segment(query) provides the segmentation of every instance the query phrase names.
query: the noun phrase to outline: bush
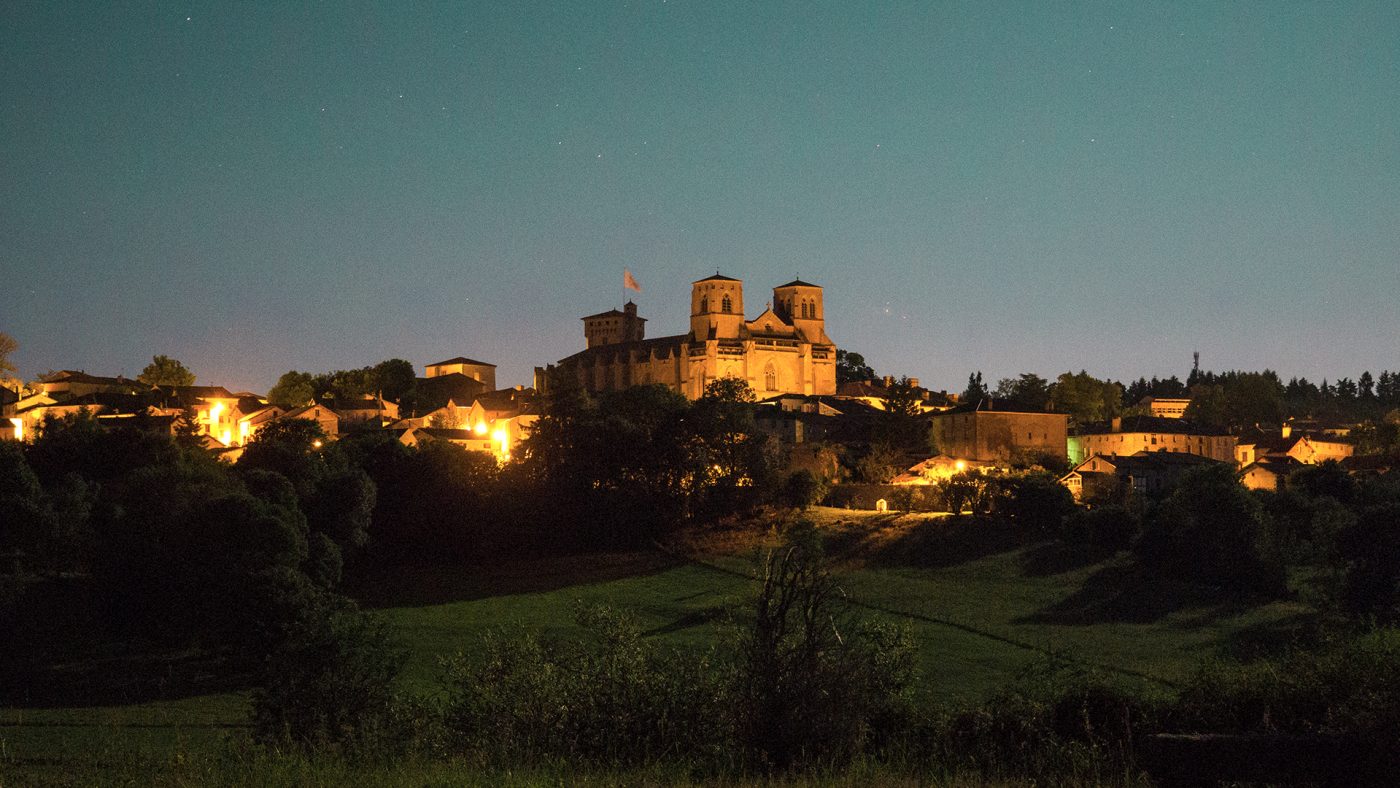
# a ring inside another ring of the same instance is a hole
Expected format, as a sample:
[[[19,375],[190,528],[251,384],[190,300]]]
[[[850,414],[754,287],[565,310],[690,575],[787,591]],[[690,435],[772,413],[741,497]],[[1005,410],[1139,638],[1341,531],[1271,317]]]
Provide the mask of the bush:
[[[1113,552],[1129,549],[1140,532],[1140,519],[1123,506],[1109,504],[1089,509],[1076,509],[1063,522],[1060,538],[1067,543]]]
[[[410,738],[412,719],[404,711],[404,703],[392,689],[404,656],[393,644],[385,623],[348,608],[305,616],[266,662],[261,684],[252,696],[252,714],[255,740],[270,745],[312,751],[330,749],[353,755],[401,748]]]
[[[1054,655],[1033,664],[1016,682],[986,702],[936,719],[928,735],[933,751],[930,758],[955,771],[972,770],[984,779],[1096,785],[1129,782],[1135,770],[1135,744],[1141,736],[1159,729],[1166,710],[1165,700],[1140,688],[1131,688],[1109,682],[1103,677],[1080,669]]]
[[[578,641],[546,642],[533,635],[487,637],[485,659],[471,664],[460,656],[448,666],[449,698],[445,722],[453,747],[481,755],[496,763],[511,764],[554,758],[603,764],[642,764],[662,759],[712,761],[726,751],[727,734],[723,671],[711,655],[681,653],[643,639],[635,620],[605,608],[579,608],[578,621],[591,635]]]
[[[1393,765],[1400,756],[1400,630],[1382,629],[1359,635],[1325,641],[1310,648],[1295,648],[1277,658],[1246,664],[1218,664],[1204,667],[1183,691],[1172,712],[1171,725],[1177,730],[1220,733],[1349,733],[1357,736],[1371,756],[1361,769],[1385,784],[1393,783]]]
[[[1007,517],[1016,525],[1023,535],[1052,535],[1059,532],[1065,518],[1076,510],[1072,493],[1053,476],[1043,472],[1033,472],[1022,475],[1003,477],[998,480],[997,512]]]
[[[1354,523],[1341,531],[1337,537],[1338,552],[1344,571],[1340,603],[1343,610],[1353,616],[1373,617],[1386,622],[1400,621],[1400,504],[1391,503],[1364,508]]]
[[[803,469],[794,472],[788,476],[784,484],[782,494],[783,501],[787,506],[804,511],[808,508],[822,499],[826,493],[826,487],[819,479],[808,470]]]
[[[1240,485],[1232,468],[1224,463],[1194,469],[1184,474],[1175,491],[1156,508],[1147,529],[1137,547],[1142,560],[1160,573],[1243,592],[1280,596],[1286,593],[1283,565],[1268,548],[1262,508],[1258,500]]]
[[[737,645],[734,708],[739,746],[748,764],[766,769],[843,764],[904,723],[909,713],[907,692],[912,676],[912,641],[907,631],[884,625],[856,624],[843,613],[840,592],[825,567],[816,533],[800,524],[783,547],[764,556],[760,569],[760,587],[753,606],[753,618],[743,629]]]

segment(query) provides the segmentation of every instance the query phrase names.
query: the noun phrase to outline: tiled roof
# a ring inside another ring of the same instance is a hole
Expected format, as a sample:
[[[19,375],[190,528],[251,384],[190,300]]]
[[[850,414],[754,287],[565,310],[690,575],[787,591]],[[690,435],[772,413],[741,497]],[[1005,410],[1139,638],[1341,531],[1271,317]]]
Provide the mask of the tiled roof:
[[[1119,428],[1115,430],[1110,421],[1087,423],[1079,427],[1076,434],[1081,435],[1091,435],[1133,433],[1149,433],[1195,435],[1211,435],[1222,436],[1228,434],[1224,431],[1196,425],[1184,419],[1176,419],[1143,415],[1123,417]]]
[[[731,281],[736,282],[743,281],[730,277],[724,276],[716,272],[716,274],[696,281],[692,284],[709,281]]]
[[[779,288],[794,287],[809,287],[821,289],[821,287],[817,285],[803,281],[799,279],[795,279],[788,283],[778,286]]]
[[[493,367],[493,369],[496,365],[459,356],[454,358],[426,365],[429,367],[460,364]]]

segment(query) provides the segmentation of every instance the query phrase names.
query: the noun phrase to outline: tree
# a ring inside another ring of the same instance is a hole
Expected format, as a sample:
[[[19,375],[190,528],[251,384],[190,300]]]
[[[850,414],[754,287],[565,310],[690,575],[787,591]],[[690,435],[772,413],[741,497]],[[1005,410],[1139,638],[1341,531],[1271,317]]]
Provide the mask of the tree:
[[[0,332],[0,376],[16,371],[17,368],[9,358],[10,355],[18,349],[18,343],[14,338],[4,332]]]
[[[904,467],[905,455],[896,448],[886,443],[874,443],[863,457],[855,463],[857,475],[865,482],[875,484],[888,484]]]
[[[313,400],[315,393],[313,386],[314,377],[310,374],[293,370],[283,374],[274,386],[268,393],[268,399],[270,403],[286,408],[297,408],[310,404]]]
[[[999,399],[1008,400],[1021,409],[1035,411],[1045,410],[1050,400],[1050,385],[1048,381],[1033,373],[1023,373],[1017,378],[1000,380],[994,395]]]
[[[862,355],[856,352],[837,349],[836,354],[836,374],[837,384],[860,381],[875,379],[875,372],[866,362]]]
[[[197,377],[179,361],[164,355],[156,355],[137,377],[140,382],[155,386],[193,386]]]
[[[1076,374],[1067,372],[1059,376],[1051,389],[1051,404],[1056,411],[1068,414],[1075,425],[1108,420],[1121,413],[1123,401],[1122,387],[1115,382],[1098,380],[1082,370]]]
[[[1282,565],[1265,552],[1265,524],[1262,503],[1239,483],[1233,467],[1224,462],[1192,469],[1183,475],[1174,492],[1154,511],[1151,524],[1137,547],[1143,559],[1166,577],[1194,579],[1199,582],[1278,596],[1286,590]]]
[[[969,403],[975,403],[987,397],[989,392],[983,381],[982,373],[980,370],[969,375],[968,386],[961,396],[962,402]]]
[[[739,744],[755,766],[782,769],[819,762],[841,764],[862,750],[870,737],[907,723],[908,687],[913,676],[913,645],[908,630],[853,621],[822,555],[821,541],[808,524],[801,524],[782,548],[763,555],[757,574],[760,584],[752,606],[752,619],[744,624],[737,641],[734,711]]]

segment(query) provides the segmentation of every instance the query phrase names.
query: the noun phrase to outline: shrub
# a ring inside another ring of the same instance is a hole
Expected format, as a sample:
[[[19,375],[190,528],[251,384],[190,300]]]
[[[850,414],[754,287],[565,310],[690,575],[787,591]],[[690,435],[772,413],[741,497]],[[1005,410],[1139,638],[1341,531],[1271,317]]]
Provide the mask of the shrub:
[[[1287,592],[1282,564],[1266,548],[1263,512],[1259,501],[1240,485],[1232,468],[1224,463],[1194,469],[1184,474],[1175,491],[1157,507],[1138,546],[1138,552],[1145,562],[1160,572],[1238,591],[1277,596]]]
[[[366,754],[403,745],[411,723],[392,687],[403,663],[403,654],[394,646],[385,623],[348,608],[303,617],[284,642],[267,660],[261,683],[252,696],[252,714],[255,738],[264,744],[307,750],[332,749],[351,754]]]
[[[785,545],[762,558],[759,589],[753,605],[752,619],[742,630],[737,645],[734,709],[738,742],[748,764],[767,769],[844,764],[898,724],[908,713],[907,693],[912,674],[912,641],[907,631],[883,625],[857,624],[843,614],[841,596],[822,559],[819,540],[810,527],[798,526]]]
[[[1294,648],[1277,658],[1246,664],[1217,664],[1204,667],[1182,692],[1169,723],[1178,730],[1229,733],[1276,732],[1299,734],[1312,733],[1348,733],[1357,736],[1371,756],[1361,769],[1385,784],[1393,782],[1393,765],[1400,756],[1400,630],[1381,629],[1358,635],[1329,640],[1308,648]]]
[[[1023,475],[1004,477],[999,480],[999,494],[996,500],[997,511],[1010,519],[1024,535],[1039,534],[1050,535],[1059,532],[1064,519],[1076,510],[1072,493],[1053,476],[1043,472],[1031,472]]]
[[[1130,782],[1135,769],[1135,744],[1140,737],[1159,729],[1166,710],[1165,700],[1145,690],[1108,682],[1104,677],[1084,671],[1053,655],[1034,664],[1014,683],[984,703],[937,718],[929,734],[933,759],[956,771],[971,770],[985,779],[1080,784]]]
[[[826,495],[826,489],[824,483],[808,470],[802,469],[790,474],[785,481],[782,492],[783,501],[786,505],[803,511],[819,501]]]
[[[604,764],[641,764],[661,759],[712,760],[721,754],[727,739],[723,671],[710,654],[689,654],[667,649],[643,638],[634,619],[605,608],[579,608],[578,622],[590,635],[577,641],[548,642],[532,635],[487,637],[484,659],[470,664],[460,656],[448,665],[449,698],[446,716],[447,731],[455,748],[482,755],[495,762],[513,764],[555,757]]]
[[[1125,550],[1131,546],[1140,532],[1140,519],[1123,506],[1109,504],[1089,509],[1076,509],[1069,517],[1065,518],[1060,536],[1064,542],[1109,551]]]
[[[1387,622],[1400,621],[1400,502],[1364,508],[1354,524],[1343,529],[1337,536],[1338,553],[1344,572],[1340,603],[1343,610],[1354,616],[1372,616]]]

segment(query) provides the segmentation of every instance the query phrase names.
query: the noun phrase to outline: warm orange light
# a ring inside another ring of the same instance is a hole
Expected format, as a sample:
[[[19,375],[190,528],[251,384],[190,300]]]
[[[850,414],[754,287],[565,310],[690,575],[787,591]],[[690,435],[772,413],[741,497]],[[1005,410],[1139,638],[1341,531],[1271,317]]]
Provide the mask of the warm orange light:
[[[479,435],[485,435],[487,431],[487,426],[484,421],[479,421],[475,427],[475,432]]]
[[[17,441],[23,441],[24,437],[23,420],[20,418],[11,418],[9,420],[13,426],[14,439]]]
[[[317,449],[322,448],[323,442],[319,439],[313,441],[312,446]]]
[[[241,444],[246,443],[250,433],[250,424],[245,421],[239,423],[239,443]]]
[[[209,414],[209,421],[211,425],[217,423],[224,409],[224,405],[221,403],[216,403],[210,407]]]
[[[966,469],[966,462],[962,460],[957,460],[955,463],[955,469],[960,472]]]
[[[224,429],[221,434],[221,442],[226,446],[231,445],[232,441],[232,434],[230,429]]]

